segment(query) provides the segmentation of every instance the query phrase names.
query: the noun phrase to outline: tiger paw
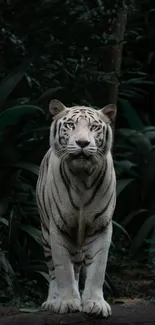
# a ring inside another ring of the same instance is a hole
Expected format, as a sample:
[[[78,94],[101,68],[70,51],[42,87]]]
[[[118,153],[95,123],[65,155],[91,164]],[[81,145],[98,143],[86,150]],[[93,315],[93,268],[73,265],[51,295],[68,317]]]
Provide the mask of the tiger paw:
[[[83,309],[82,307],[83,312],[88,313],[86,314],[102,315],[102,317],[106,317],[105,318],[111,315],[112,314],[110,305],[102,298],[103,299],[97,300],[88,300],[83,303]]]
[[[72,298],[68,299],[55,298],[57,299],[49,300],[48,300],[42,304],[42,309],[47,310],[51,310],[56,313],[62,314],[63,313],[69,313],[81,311],[81,303],[80,299],[76,299]]]

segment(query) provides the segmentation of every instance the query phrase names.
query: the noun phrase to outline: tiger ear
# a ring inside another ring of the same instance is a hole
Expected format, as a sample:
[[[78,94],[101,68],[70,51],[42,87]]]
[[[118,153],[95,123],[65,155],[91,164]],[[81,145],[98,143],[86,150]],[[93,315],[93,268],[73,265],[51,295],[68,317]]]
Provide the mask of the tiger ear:
[[[57,115],[64,115],[65,112],[66,114],[66,108],[63,104],[63,103],[58,100],[55,99],[51,101],[49,105],[49,110],[53,118],[57,118]]]
[[[109,123],[113,123],[115,119],[117,113],[117,109],[116,105],[112,104],[108,104],[110,105],[107,105],[100,110],[99,111],[100,114],[104,116],[108,117],[108,120],[111,122]]]

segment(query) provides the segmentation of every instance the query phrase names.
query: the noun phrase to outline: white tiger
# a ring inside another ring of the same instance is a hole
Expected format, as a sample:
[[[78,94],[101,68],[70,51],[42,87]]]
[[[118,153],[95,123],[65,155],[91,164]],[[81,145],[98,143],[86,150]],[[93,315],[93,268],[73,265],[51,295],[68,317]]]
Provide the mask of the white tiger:
[[[41,164],[36,193],[38,207],[41,219],[42,235],[44,250],[48,265],[50,280],[48,296],[47,300],[43,303],[42,308],[51,310],[58,313],[63,313],[79,311],[95,314],[102,314],[103,318],[111,314],[111,309],[108,303],[104,300],[103,287],[109,249],[111,243],[112,229],[112,216],[114,211],[116,200],[116,180],[111,153],[112,141],[112,130],[110,125],[114,120],[116,113],[116,106],[112,104],[106,106],[100,110],[96,110],[90,107],[80,106],[75,106],[70,108],[66,107],[58,100],[52,100],[49,107],[50,112],[54,120],[52,123],[50,133],[50,148],[44,157]],[[82,263],[86,271],[85,287],[81,297],[79,291],[79,274]]]

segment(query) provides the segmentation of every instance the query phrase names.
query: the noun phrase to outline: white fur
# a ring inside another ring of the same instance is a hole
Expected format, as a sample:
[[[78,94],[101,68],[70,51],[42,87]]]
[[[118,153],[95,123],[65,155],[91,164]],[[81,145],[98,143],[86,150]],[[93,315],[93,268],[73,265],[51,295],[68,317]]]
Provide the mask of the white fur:
[[[48,265],[50,276],[51,277],[47,301],[43,303],[42,307],[58,313],[62,313],[73,312],[82,310],[89,314],[100,314],[104,317],[111,315],[111,309],[108,303],[104,300],[103,291],[103,286],[108,256],[112,233],[112,217],[115,206],[116,195],[115,191],[116,183],[112,157],[110,152],[112,140],[112,133],[110,133],[109,146],[103,160],[102,159],[91,161],[76,160],[70,165],[75,174],[70,172],[67,161],[65,164],[66,171],[69,179],[70,185],[67,190],[60,171],[62,158],[56,153],[54,147],[53,126],[51,127],[50,140],[51,147],[43,160],[40,170],[40,174],[37,186],[37,200],[42,223],[42,231],[45,244],[45,257],[51,252],[52,258]],[[87,155],[95,154],[97,150],[95,146],[95,135],[89,131],[86,121],[82,120],[78,125],[77,132],[71,132],[69,140],[68,151],[72,151],[76,154],[79,149],[75,144],[75,140],[80,139],[85,139],[90,141],[90,145],[85,149]],[[90,169],[94,170],[93,177],[98,173],[99,167],[103,171],[107,163],[107,169],[103,181],[100,185],[100,189],[95,193],[95,197],[91,201],[92,193],[92,177],[87,174]],[[86,277],[84,290],[81,298],[78,287],[79,281],[80,263],[85,259],[86,271]],[[94,220],[94,216],[105,208],[106,214],[101,215]],[[78,210],[74,207],[69,196],[70,189],[75,206],[79,207]],[[45,225],[49,230],[49,235],[45,230]],[[106,203],[112,198],[108,207]],[[95,117],[99,119],[98,115],[94,112]],[[52,276],[57,276],[53,280]],[[106,126],[107,120],[104,122]],[[107,191],[108,185],[110,189]],[[62,218],[60,212],[63,213]],[[72,234],[75,230],[75,235]],[[52,268],[54,264],[54,271]],[[89,204],[86,203],[90,200]]]

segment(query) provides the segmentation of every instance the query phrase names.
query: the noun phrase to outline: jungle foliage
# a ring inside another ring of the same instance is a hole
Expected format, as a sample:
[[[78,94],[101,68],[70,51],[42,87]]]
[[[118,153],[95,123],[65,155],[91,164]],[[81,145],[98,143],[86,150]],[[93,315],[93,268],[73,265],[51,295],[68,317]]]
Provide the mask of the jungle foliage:
[[[48,103],[53,98],[57,98],[67,105],[77,104],[85,104],[90,105],[97,109],[103,104],[103,83],[110,83],[112,74],[117,71],[102,72],[103,50],[106,46],[116,46],[111,40],[104,37],[104,25],[105,13],[102,6],[102,1],[53,1],[44,1],[36,0],[24,2],[20,0],[13,0],[6,3],[1,3],[0,32],[1,37],[0,42],[1,54],[0,67],[0,199],[0,274],[2,281],[0,287],[0,299],[3,301],[12,295],[14,288],[18,286],[22,278],[31,279],[38,278],[41,284],[41,275],[46,278],[46,272],[40,235],[40,226],[35,199],[35,189],[39,166],[40,162],[48,147],[49,128],[51,121],[48,111]],[[115,137],[113,153],[117,177],[117,205],[114,217],[114,231],[112,249],[117,247],[117,239],[120,235],[125,236],[126,246],[130,254],[143,258],[145,252],[147,258],[154,256],[155,216],[154,190],[155,184],[155,116],[154,112],[155,88],[155,8],[153,0],[141,1],[135,3],[127,2],[128,19],[123,44],[121,71],[117,73],[117,81],[119,85],[118,100],[118,114],[115,127]],[[107,287],[111,285],[107,277]],[[151,253],[147,253],[146,246]]]

